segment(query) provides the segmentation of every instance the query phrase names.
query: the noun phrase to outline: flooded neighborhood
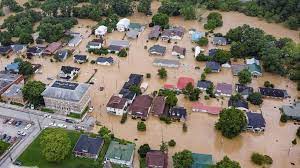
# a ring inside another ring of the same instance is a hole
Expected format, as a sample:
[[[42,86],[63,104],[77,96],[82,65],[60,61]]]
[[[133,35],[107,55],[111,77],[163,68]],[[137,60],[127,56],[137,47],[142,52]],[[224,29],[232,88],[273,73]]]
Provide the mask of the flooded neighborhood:
[[[256,152],[266,154],[272,158],[273,163],[266,167],[279,168],[295,168],[300,166],[300,146],[292,143],[300,123],[291,121],[284,123],[280,122],[281,115],[280,108],[284,105],[291,105],[299,100],[300,95],[297,89],[297,83],[285,77],[273,73],[263,72],[262,76],[252,78],[252,82],[248,86],[252,87],[255,91],[264,86],[265,81],[270,81],[276,88],[286,90],[289,97],[285,99],[264,98],[262,104],[258,106],[249,103],[249,111],[257,112],[262,114],[266,125],[264,132],[256,133],[245,131],[233,139],[226,138],[214,127],[220,116],[207,113],[193,112],[193,102],[181,94],[177,96],[178,100],[177,105],[184,107],[187,111],[187,117],[185,122],[187,126],[187,132],[182,132],[183,122],[174,122],[167,124],[151,114],[145,122],[148,130],[143,132],[137,130],[137,124],[141,119],[132,119],[130,115],[125,123],[120,123],[121,117],[107,112],[106,106],[112,95],[117,95],[131,74],[139,74],[144,75],[143,81],[149,85],[143,95],[150,94],[164,88],[165,84],[170,84],[176,86],[180,77],[188,77],[193,79],[196,85],[205,70],[206,62],[199,62],[195,60],[194,51],[197,44],[191,42],[192,35],[188,31],[194,29],[200,32],[208,32],[204,27],[208,13],[219,12],[222,16],[223,26],[215,29],[213,33],[221,33],[225,35],[229,30],[245,24],[262,30],[267,34],[271,35],[278,39],[286,37],[291,39],[298,44],[300,40],[299,31],[286,28],[282,24],[270,23],[256,17],[251,17],[234,11],[226,12],[214,10],[210,11],[203,8],[201,12],[202,21],[194,20],[185,20],[180,16],[173,16],[169,18],[169,24],[173,26],[182,26],[185,30],[183,38],[175,41],[149,40],[148,36],[152,29],[149,25],[152,21],[152,16],[145,16],[145,14],[136,12],[127,17],[131,23],[138,23],[144,26],[145,30],[140,33],[137,39],[129,39],[130,45],[126,57],[119,57],[114,53],[109,53],[104,57],[113,57],[114,63],[110,66],[105,66],[90,63],[91,60],[96,60],[99,55],[88,52],[86,48],[89,42],[96,38],[92,31],[92,27],[99,27],[98,22],[90,19],[78,19],[78,24],[69,31],[79,33],[82,40],[77,47],[64,46],[63,48],[72,50],[74,55],[88,55],[88,63],[78,64],[70,57],[63,62],[53,61],[53,56],[34,56],[30,59],[25,59],[34,64],[42,65],[38,73],[31,76],[29,80],[35,80],[43,82],[48,86],[52,84],[61,70],[61,66],[70,66],[80,68],[78,76],[73,82],[84,83],[93,82],[89,87],[92,112],[87,114],[95,118],[97,124],[93,127],[91,132],[97,134],[102,125],[106,127],[117,137],[135,143],[136,147],[133,163],[133,167],[140,167],[138,148],[144,144],[149,144],[152,149],[159,150],[162,142],[167,142],[172,139],[176,141],[176,147],[168,147],[168,167],[173,167],[172,155],[185,149],[198,153],[209,154],[213,156],[213,163],[220,161],[226,156],[233,160],[238,161],[243,168],[261,167],[251,162],[251,153]],[[206,79],[217,85],[217,83],[225,83],[230,84],[234,87],[239,82],[239,78],[233,75],[230,67],[222,67],[220,72],[207,74]],[[167,77],[163,80],[157,74],[160,67],[153,65],[153,61],[158,58],[173,60],[178,60],[180,64],[179,68],[167,68]],[[220,97],[207,99],[204,92],[199,94],[199,101],[207,106],[228,107],[229,97]],[[103,47],[108,47],[113,40],[127,40],[126,32],[113,31],[112,33],[107,33],[103,38]],[[208,46],[201,47],[207,55],[209,50],[215,48],[230,51],[230,45],[218,46],[212,44],[213,34],[208,34]],[[20,55],[12,54],[6,57],[1,55],[0,62],[0,69],[4,70],[6,66],[14,61]],[[153,45],[160,45],[166,47],[164,56],[153,56],[148,51]],[[186,49],[185,57],[181,60],[172,55],[172,49],[175,44]],[[154,16],[162,3],[157,1],[152,1],[151,8]],[[243,64],[245,60],[231,58],[231,64]],[[15,15],[11,13],[0,17],[0,25],[10,15]],[[17,0],[21,5],[27,1]],[[151,74],[151,78],[146,78],[146,74]]]

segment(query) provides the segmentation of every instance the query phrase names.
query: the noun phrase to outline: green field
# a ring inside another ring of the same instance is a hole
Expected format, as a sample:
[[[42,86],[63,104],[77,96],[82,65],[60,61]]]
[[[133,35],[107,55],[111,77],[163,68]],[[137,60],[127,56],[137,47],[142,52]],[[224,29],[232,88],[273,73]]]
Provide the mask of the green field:
[[[102,162],[92,160],[90,159],[79,158],[74,156],[71,150],[69,155],[66,159],[59,163],[50,163],[46,160],[43,158],[41,150],[40,142],[40,138],[44,131],[28,146],[28,147],[21,155],[17,160],[21,162],[23,166],[36,166],[40,168],[86,168],[101,167],[100,164]],[[73,149],[77,141],[81,134],[80,132],[66,130],[67,133],[71,141],[72,149]]]
[[[0,139],[0,157],[4,152],[5,154],[5,151],[9,148],[10,144],[2,141]]]

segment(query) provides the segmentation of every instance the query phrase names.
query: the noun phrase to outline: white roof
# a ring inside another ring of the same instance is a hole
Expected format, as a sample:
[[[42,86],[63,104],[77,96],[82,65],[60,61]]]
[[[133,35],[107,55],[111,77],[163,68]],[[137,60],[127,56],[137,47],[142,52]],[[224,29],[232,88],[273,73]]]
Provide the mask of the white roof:
[[[103,25],[99,26],[95,31],[95,34],[98,35],[102,35],[106,34],[107,30],[107,27]]]
[[[246,59],[246,63],[247,65],[254,64],[254,63],[258,65],[260,65],[260,64],[259,60],[255,59],[256,58],[252,58],[250,59]]]
[[[143,82],[140,87],[140,88],[144,88],[144,89],[148,88],[148,83],[147,82]]]
[[[204,51],[204,49],[200,48],[202,47],[196,46],[195,49],[195,57],[196,57],[201,53],[199,52]]]
[[[126,18],[124,18],[118,21],[120,22],[117,23],[117,27],[119,25],[124,25],[128,27],[130,24],[130,20]]]

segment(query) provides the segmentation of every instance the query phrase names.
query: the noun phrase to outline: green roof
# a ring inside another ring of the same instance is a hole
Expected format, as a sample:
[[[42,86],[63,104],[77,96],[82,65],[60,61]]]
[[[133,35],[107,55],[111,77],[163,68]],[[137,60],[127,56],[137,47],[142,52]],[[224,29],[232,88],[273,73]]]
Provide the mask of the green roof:
[[[262,70],[260,66],[254,63],[255,64],[250,64],[249,63],[248,68],[251,73],[256,72],[262,73]]]
[[[142,25],[138,23],[130,23],[129,28],[132,29],[141,29]]]
[[[206,154],[204,154],[192,153],[193,160],[193,164],[192,164],[191,168],[209,168],[212,164],[213,166],[212,155]]]
[[[116,141],[111,141],[111,142],[105,156],[105,158],[110,159],[115,159],[125,161],[130,161],[132,156],[134,153],[135,148],[135,144],[131,143],[127,143],[126,145],[120,143]]]

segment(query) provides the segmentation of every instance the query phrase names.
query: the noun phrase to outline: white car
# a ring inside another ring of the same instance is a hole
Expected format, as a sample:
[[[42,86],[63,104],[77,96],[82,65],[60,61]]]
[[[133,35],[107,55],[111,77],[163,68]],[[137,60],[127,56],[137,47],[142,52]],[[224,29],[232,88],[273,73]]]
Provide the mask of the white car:
[[[89,110],[89,112],[92,112],[94,108],[95,107],[90,107]]]
[[[29,124],[23,129],[28,130],[31,126],[31,124]]]
[[[61,128],[67,128],[67,126],[63,124],[58,124],[57,126]]]

